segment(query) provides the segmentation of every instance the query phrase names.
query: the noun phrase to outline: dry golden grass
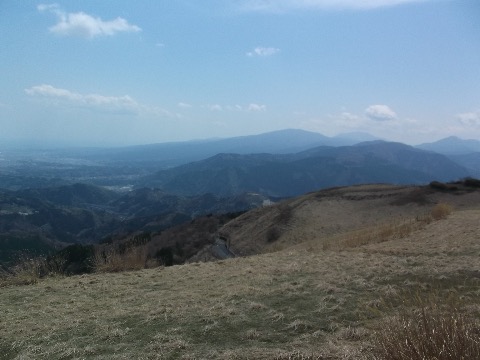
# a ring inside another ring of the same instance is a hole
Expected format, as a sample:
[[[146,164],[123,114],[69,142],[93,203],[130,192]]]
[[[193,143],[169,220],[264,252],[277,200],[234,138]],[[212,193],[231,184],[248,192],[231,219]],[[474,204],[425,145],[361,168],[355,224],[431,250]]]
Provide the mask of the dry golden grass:
[[[455,211],[445,220],[432,222],[402,237],[380,242],[372,241],[367,245],[325,250],[321,247],[297,247],[274,253],[222,261],[125,272],[96,274],[61,278],[47,278],[28,286],[3,287],[0,291],[0,358],[9,359],[296,359],[372,359],[374,346],[374,332],[384,328],[384,318],[397,315],[407,292],[423,296],[435,288],[439,300],[455,292],[470,315],[479,316],[480,276],[480,230],[478,226],[480,211]]]
[[[268,207],[254,210],[243,215],[226,224],[221,230],[222,236],[228,239],[233,252],[240,255],[250,255],[278,251],[306,241],[320,243],[329,238],[347,236],[349,233],[369,229],[377,230],[383,226],[385,232],[392,231],[392,225],[396,226],[395,232],[401,232],[412,227],[403,225],[412,219],[422,222],[429,222],[443,209],[440,216],[446,216],[448,207],[460,210],[476,209],[480,203],[480,191],[446,192],[437,192],[427,187],[380,185],[363,185],[343,188],[329,189],[309,194]],[[284,216],[286,209],[288,216]]]
[[[433,219],[438,220],[446,218],[453,211],[452,207],[448,204],[444,203],[441,203],[434,206],[431,212]]]
[[[123,252],[121,252],[115,247],[104,248],[96,247],[94,262],[95,271],[100,272],[115,272],[144,269],[148,267],[147,250],[145,246],[139,246],[130,248]]]
[[[385,328],[385,319],[396,316],[404,307],[405,293],[421,297],[434,289],[438,300],[455,293],[462,299],[462,307],[475,317],[479,315],[480,255],[479,210],[464,210],[458,205],[468,199],[441,193],[434,203],[452,203],[458,211],[438,222],[428,206],[409,204],[395,207],[390,204],[398,191],[409,200],[412,196],[409,188],[384,186],[378,191],[373,186],[333,191],[320,198],[313,194],[289,203],[290,213],[279,240],[271,244],[278,252],[231,260],[124,272],[119,271],[145,268],[147,260],[141,248],[122,254],[115,252],[105,254],[97,253],[97,268],[104,273],[63,278],[46,278],[26,286],[8,286],[0,289],[0,359],[304,359],[372,359],[375,349],[375,332]],[[251,238],[245,249],[264,251],[265,230],[260,229],[260,221],[238,232]],[[270,221],[280,214],[268,214],[259,210],[247,216]],[[230,225],[242,227],[242,219]]]
[[[18,285],[27,285],[34,284],[38,282],[41,276],[41,268],[43,263],[43,259],[40,258],[36,259],[26,259],[22,261],[16,266],[12,270],[12,274],[6,274],[0,277],[0,288],[5,286]]]
[[[339,250],[357,247],[369,244],[383,242],[394,239],[400,239],[409,235],[413,232],[422,228],[427,224],[431,222],[431,218],[428,216],[427,216],[409,220],[399,220],[395,222],[382,224],[367,228],[349,232],[338,236],[329,237],[322,242],[323,250]]]
[[[480,324],[472,315],[459,307],[460,302],[457,296],[454,303],[446,299],[435,296],[429,298],[426,303],[423,299],[413,306],[404,306],[397,315],[389,317],[381,322],[379,329],[375,334],[374,341],[374,358],[378,360],[421,360],[425,359],[448,360],[475,360],[480,359]]]
[[[319,241],[304,242],[301,246],[303,247],[307,246],[311,249],[320,245],[323,250],[344,250],[349,248],[353,248],[369,244],[381,243],[386,241],[405,238],[414,232],[422,229],[433,221],[444,219],[453,212],[453,208],[445,203],[441,203],[434,206],[429,213],[418,214],[413,218],[409,218],[399,217],[383,223],[347,232],[339,235],[327,237]]]

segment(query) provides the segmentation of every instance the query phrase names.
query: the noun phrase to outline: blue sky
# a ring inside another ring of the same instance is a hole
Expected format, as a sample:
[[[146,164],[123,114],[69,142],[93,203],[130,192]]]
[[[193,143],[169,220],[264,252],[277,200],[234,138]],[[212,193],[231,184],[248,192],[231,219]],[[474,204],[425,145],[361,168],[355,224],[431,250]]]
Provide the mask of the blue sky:
[[[69,145],[126,145],[253,134],[287,128],[302,128],[331,136],[339,133],[362,131],[387,139],[415,144],[454,135],[464,138],[480,138],[480,2],[476,0],[232,0],[69,1],[56,2],[0,0],[0,141]]]

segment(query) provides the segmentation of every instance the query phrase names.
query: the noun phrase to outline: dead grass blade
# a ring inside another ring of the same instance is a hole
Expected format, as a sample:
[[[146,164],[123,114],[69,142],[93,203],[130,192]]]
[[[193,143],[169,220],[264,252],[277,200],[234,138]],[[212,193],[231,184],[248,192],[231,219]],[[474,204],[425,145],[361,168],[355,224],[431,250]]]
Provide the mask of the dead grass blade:
[[[478,323],[464,311],[454,304],[442,305],[430,301],[430,304],[423,304],[419,307],[413,308],[405,308],[398,315],[385,319],[376,334],[374,342],[374,360],[422,360],[426,359],[445,360],[469,360],[480,359],[480,328]]]

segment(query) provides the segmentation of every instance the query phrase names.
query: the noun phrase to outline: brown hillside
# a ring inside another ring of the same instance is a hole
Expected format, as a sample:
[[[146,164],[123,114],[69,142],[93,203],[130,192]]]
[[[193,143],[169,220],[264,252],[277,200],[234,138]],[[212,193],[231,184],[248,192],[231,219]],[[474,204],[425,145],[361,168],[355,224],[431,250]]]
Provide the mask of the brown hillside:
[[[278,240],[285,243],[300,219],[313,231],[322,227],[315,221],[309,222],[307,214],[325,202],[342,217],[330,229],[338,225],[344,233],[304,241],[285,250],[230,260],[119,273],[85,275],[65,278],[47,278],[33,285],[0,288],[0,359],[14,359],[304,359],[352,360],[391,359],[387,356],[374,357],[378,336],[392,332],[383,330],[401,313],[413,314],[420,307],[428,312],[432,305],[441,309],[440,316],[445,319],[459,310],[474,321],[479,319],[480,251],[480,205],[477,193],[428,193],[422,204],[405,202],[417,188],[373,187],[369,186],[325,191],[288,202],[293,208],[291,223]],[[380,242],[373,236],[362,246],[344,240],[363,239],[365,234],[375,233],[376,228],[369,227],[357,237],[359,230],[347,233],[349,218],[361,224],[362,219],[381,222],[390,218],[381,212],[388,209],[396,216],[414,217],[430,208],[434,202],[449,202],[456,210],[441,220],[418,221],[422,226]],[[274,207],[257,211],[257,228]],[[447,359],[478,359],[478,351],[466,358],[459,353]],[[370,216],[359,214],[362,204],[367,210],[373,208]],[[340,240],[330,248],[323,247],[332,238]],[[241,220],[253,230],[258,229],[247,221],[249,214]],[[478,329],[471,334],[478,345]],[[405,344],[405,340],[398,336],[398,344]],[[324,228],[330,224],[323,219]]]
[[[421,218],[429,214],[436,204],[445,203],[457,210],[470,209],[480,204],[480,192],[459,185],[450,190],[441,190],[430,187],[381,185],[375,184],[329,189],[312,193],[277,204],[251,211],[231,221],[220,229],[219,235],[226,240],[234,254],[241,256],[277,251],[306,241],[320,243],[333,236],[338,236],[356,230],[366,229],[388,224],[397,224]]]

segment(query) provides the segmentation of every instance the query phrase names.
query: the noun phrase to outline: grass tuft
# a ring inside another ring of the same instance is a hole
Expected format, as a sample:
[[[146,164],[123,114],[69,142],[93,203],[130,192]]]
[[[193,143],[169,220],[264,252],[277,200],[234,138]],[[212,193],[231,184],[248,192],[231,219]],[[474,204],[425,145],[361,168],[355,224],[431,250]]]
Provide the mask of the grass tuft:
[[[321,355],[311,354],[306,353],[298,351],[293,351],[295,352],[283,353],[274,357],[274,360],[316,360],[327,359]]]
[[[447,216],[451,214],[453,210],[451,206],[445,203],[439,203],[432,208],[431,214],[434,220],[438,220],[446,218]]]
[[[23,285],[31,285],[37,283],[41,277],[42,273],[42,269],[44,262],[44,258],[35,258],[31,259],[27,259],[23,260],[11,270],[11,273],[0,277],[0,287],[8,286]]]
[[[473,318],[468,316],[457,307],[450,305],[445,307],[433,303],[408,310],[404,310],[401,314],[385,319],[379,330],[375,335],[374,346],[374,359],[381,360],[421,360],[425,359],[446,360],[455,360],[459,359],[468,360],[480,359],[480,328]]]
[[[148,267],[148,260],[146,246],[140,246],[129,249],[123,253],[114,247],[102,249],[98,247],[95,252],[94,265],[96,272],[115,272],[144,269]]]

